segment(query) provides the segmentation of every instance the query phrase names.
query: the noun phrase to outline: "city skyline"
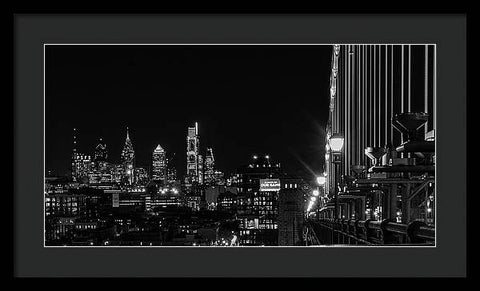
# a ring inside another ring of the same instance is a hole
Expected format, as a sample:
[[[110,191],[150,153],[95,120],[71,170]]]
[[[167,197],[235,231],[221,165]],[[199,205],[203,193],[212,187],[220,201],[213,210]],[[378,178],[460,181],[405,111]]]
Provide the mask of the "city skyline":
[[[185,174],[184,162],[186,155],[183,144],[187,126],[199,121],[202,138],[201,149],[204,153],[207,148],[215,148],[216,165],[227,173],[231,173],[254,154],[271,154],[279,159],[289,171],[314,176],[307,167],[319,174],[323,169],[323,148],[308,146],[324,139],[324,129],[328,115],[328,68],[321,72],[316,68],[327,68],[330,61],[331,46],[305,46],[285,48],[281,46],[227,47],[153,46],[101,47],[46,46],[46,170],[58,175],[68,175],[72,127],[77,129],[77,145],[81,152],[92,152],[100,137],[108,145],[109,157],[113,162],[119,162],[125,127],[129,127],[130,135],[135,148],[137,164],[147,168],[151,162],[151,153],[159,143],[168,153],[175,154],[174,163],[180,177]],[[190,93],[191,86],[183,86],[171,76],[180,74],[179,70],[185,70],[180,79],[187,84],[196,84],[202,98]],[[169,80],[162,81],[167,89],[159,88],[155,76]],[[217,84],[206,92],[205,85],[213,81]],[[67,100],[76,96],[79,100],[73,104]],[[312,153],[318,156],[317,160],[307,159]],[[283,77],[280,85],[276,85],[280,73]],[[127,84],[126,76],[120,77],[124,73],[130,77]],[[142,72],[134,77],[131,72]],[[325,98],[311,98],[317,95]],[[160,57],[168,53],[168,57]]]
[[[172,154],[161,146],[161,144],[157,144],[151,151],[150,160],[145,164],[139,164],[135,162],[137,152],[135,149],[134,142],[131,140],[128,127],[126,127],[127,137],[124,142],[122,151],[117,156],[113,158],[108,145],[102,137],[98,138],[97,142],[93,144],[91,150],[79,150],[77,144],[78,143],[77,128],[73,128],[72,133],[72,140],[71,151],[69,159],[69,169],[62,175],[57,175],[47,169],[46,176],[55,177],[53,176],[64,177],[69,177],[73,175],[72,168],[72,155],[79,155],[87,157],[89,162],[93,162],[100,159],[103,162],[109,162],[115,164],[120,164],[124,163],[125,155],[132,155],[129,162],[132,166],[134,165],[146,169],[152,176],[152,180],[157,174],[155,168],[158,161],[157,155],[160,151],[164,160],[161,164],[165,171],[165,175],[166,177],[167,164],[169,161],[169,157],[174,158],[176,151]],[[204,159],[202,163],[205,167],[210,164],[212,165],[211,171],[215,163],[213,157],[213,147],[201,147],[198,156]],[[263,156],[267,157],[272,156],[268,153],[261,153],[255,152],[246,157],[242,163],[235,166],[230,174],[234,174],[241,167],[247,165],[252,158],[256,159],[258,157]],[[215,173],[207,173],[207,167],[205,170],[204,175]],[[183,159],[182,164],[189,164],[184,161]],[[189,160],[188,159],[188,155],[184,156]]]

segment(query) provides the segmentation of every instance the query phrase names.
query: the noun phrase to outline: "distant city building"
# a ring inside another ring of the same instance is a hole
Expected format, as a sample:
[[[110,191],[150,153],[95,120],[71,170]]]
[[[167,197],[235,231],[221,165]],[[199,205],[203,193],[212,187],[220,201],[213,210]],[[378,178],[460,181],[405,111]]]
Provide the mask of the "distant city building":
[[[88,178],[88,175],[91,170],[92,166],[91,156],[86,154],[75,152],[73,153],[72,162],[72,177],[74,181],[83,182],[87,182]]]
[[[174,167],[168,167],[167,170],[167,183],[170,184],[174,184],[178,181],[177,176],[176,168]]]
[[[217,199],[219,195],[225,191],[224,187],[216,186],[210,186],[205,188],[205,200],[208,208],[214,210],[212,209],[216,209],[217,203]]]
[[[186,183],[191,184],[195,182],[199,182],[199,137],[198,124],[196,121],[194,127],[188,127],[187,142],[187,162]]]
[[[90,171],[88,177],[88,183],[91,184],[104,184],[113,182],[114,180],[113,176],[111,172],[111,168],[109,167],[104,170],[98,169],[96,169],[96,168]]]
[[[125,144],[122,151],[121,155],[121,159],[124,170],[124,178],[123,180],[130,185],[134,183],[135,171],[134,172],[135,160],[135,153],[133,147],[133,145],[130,139],[129,135],[128,126],[127,129]]]
[[[294,178],[283,178],[281,181],[281,189],[279,193],[278,204],[278,246],[291,246],[302,245],[303,239],[303,230],[305,198],[307,194],[302,180]]]
[[[100,138],[99,144],[95,147],[94,156],[94,161],[97,162],[103,162],[107,161],[108,156],[107,145],[104,143],[102,138]]]
[[[153,152],[152,159],[152,179],[155,181],[159,181],[163,183],[161,184],[166,184],[168,176],[167,175],[167,166],[166,153],[159,143]]]
[[[212,184],[214,181],[215,166],[215,162],[212,148],[207,148],[207,152],[205,158],[205,171],[204,175],[205,179],[205,183],[208,185]]]
[[[198,168],[197,179],[197,180],[200,185],[204,184],[204,159],[202,155],[198,155],[197,170]]]
[[[57,217],[74,217],[79,216],[86,215],[85,200],[86,199],[85,195],[80,194],[78,195],[74,195],[67,193],[62,193],[60,194],[50,194],[45,197],[45,215],[48,217],[54,216]]]
[[[73,130],[73,149],[71,163],[71,174],[73,181],[84,182],[84,183],[88,182],[88,173],[90,172],[92,165],[92,161],[91,156],[83,153],[78,152],[77,148],[76,131],[76,127]]]
[[[180,194],[180,191],[176,188],[171,188],[166,187],[162,188],[159,188],[157,194],[152,196],[151,203],[151,207],[153,208],[158,207],[162,208],[171,207],[177,207],[181,205],[182,205],[182,198]]]
[[[213,174],[213,184],[216,185],[226,185],[226,182],[224,177],[224,173],[220,171],[216,170],[215,170]]]
[[[196,211],[200,210],[201,204],[201,196],[197,194],[189,194],[184,197],[184,201],[185,205],[186,206],[194,211]]]
[[[146,185],[149,181],[149,176],[148,172],[145,168],[137,167],[138,168],[134,168],[135,172],[135,180],[136,184],[141,185]]]
[[[72,180],[80,182],[87,182],[88,178],[88,174],[92,166],[92,160],[90,155],[85,154],[78,152],[77,147],[77,130],[75,127],[73,130],[73,147],[71,163],[71,168]]]
[[[228,191],[221,193],[217,198],[217,210],[234,212],[236,211],[237,201],[237,196],[236,194],[229,191]]]
[[[175,153],[174,153],[171,155],[166,157],[166,171],[167,181],[167,185],[174,186],[180,186],[180,181],[178,180],[176,167],[174,163]]]
[[[250,164],[239,169],[237,186],[239,190],[239,194],[237,204],[237,212],[240,223],[240,245],[278,245],[278,226],[277,222],[278,212],[278,197],[280,189],[280,179],[283,175],[280,167],[280,163],[273,163],[268,155],[259,157],[254,155]]]
[[[112,166],[112,174],[113,182],[120,184],[122,183],[125,175],[125,170],[123,165],[121,164],[116,164]]]
[[[238,185],[239,181],[239,174],[235,173],[233,174],[231,174],[225,181],[226,186]]]
[[[101,184],[112,183],[114,179],[112,173],[112,166],[107,160],[108,156],[107,147],[101,138],[100,139],[99,144],[95,147],[94,152],[94,157],[88,175],[88,184]]]

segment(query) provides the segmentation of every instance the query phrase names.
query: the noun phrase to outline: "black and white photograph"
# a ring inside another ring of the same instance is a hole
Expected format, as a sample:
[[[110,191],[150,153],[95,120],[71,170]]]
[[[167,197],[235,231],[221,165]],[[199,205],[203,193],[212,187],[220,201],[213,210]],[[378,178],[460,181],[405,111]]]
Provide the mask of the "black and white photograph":
[[[368,3],[358,10],[227,10],[143,10],[129,9],[15,10],[13,16],[13,174],[13,278],[341,278],[386,278],[468,278],[467,229],[476,219],[467,219],[475,205],[468,195],[467,120],[474,106],[467,102],[467,46],[467,12],[460,10],[421,11],[368,9]]]
[[[436,155],[437,49],[436,43],[350,43],[288,44],[218,43],[214,44],[73,43],[44,43],[44,248],[191,248],[264,247],[323,248],[394,247],[436,248],[437,219]]]

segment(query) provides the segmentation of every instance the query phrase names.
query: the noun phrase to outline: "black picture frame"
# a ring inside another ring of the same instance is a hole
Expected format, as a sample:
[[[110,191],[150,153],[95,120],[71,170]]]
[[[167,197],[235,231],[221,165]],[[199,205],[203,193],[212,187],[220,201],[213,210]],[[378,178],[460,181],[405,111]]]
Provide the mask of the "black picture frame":
[[[25,277],[189,277],[386,277],[462,277],[466,275],[466,176],[466,89],[466,16],[462,14],[444,15],[431,15],[413,14],[409,15],[311,14],[126,14],[43,14],[15,14],[14,22],[14,276]],[[293,248],[223,248],[217,249],[203,248],[87,249],[48,249],[43,247],[43,143],[43,43],[102,43],[122,43],[395,43],[437,43],[437,94],[438,134],[437,147],[438,215],[437,244],[435,248]]]

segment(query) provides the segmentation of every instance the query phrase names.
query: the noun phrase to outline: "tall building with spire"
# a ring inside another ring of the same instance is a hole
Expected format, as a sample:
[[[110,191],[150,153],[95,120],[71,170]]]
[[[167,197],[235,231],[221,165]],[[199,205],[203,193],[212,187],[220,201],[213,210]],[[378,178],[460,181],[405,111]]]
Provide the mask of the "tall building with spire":
[[[159,143],[153,152],[152,159],[152,179],[156,181],[160,181],[164,184],[166,183],[167,179],[167,168],[166,153],[164,149],[162,148],[160,144]]]
[[[124,146],[121,155],[121,160],[124,171],[125,179],[123,180],[129,184],[133,184],[135,179],[135,169],[134,171],[135,163],[135,155],[132,142],[131,141],[129,135],[128,127],[127,126],[126,138]]]
[[[194,182],[199,182],[199,148],[200,146],[199,141],[199,137],[198,122],[195,122],[195,127],[188,127],[187,142],[187,162],[186,183],[191,184]]]

